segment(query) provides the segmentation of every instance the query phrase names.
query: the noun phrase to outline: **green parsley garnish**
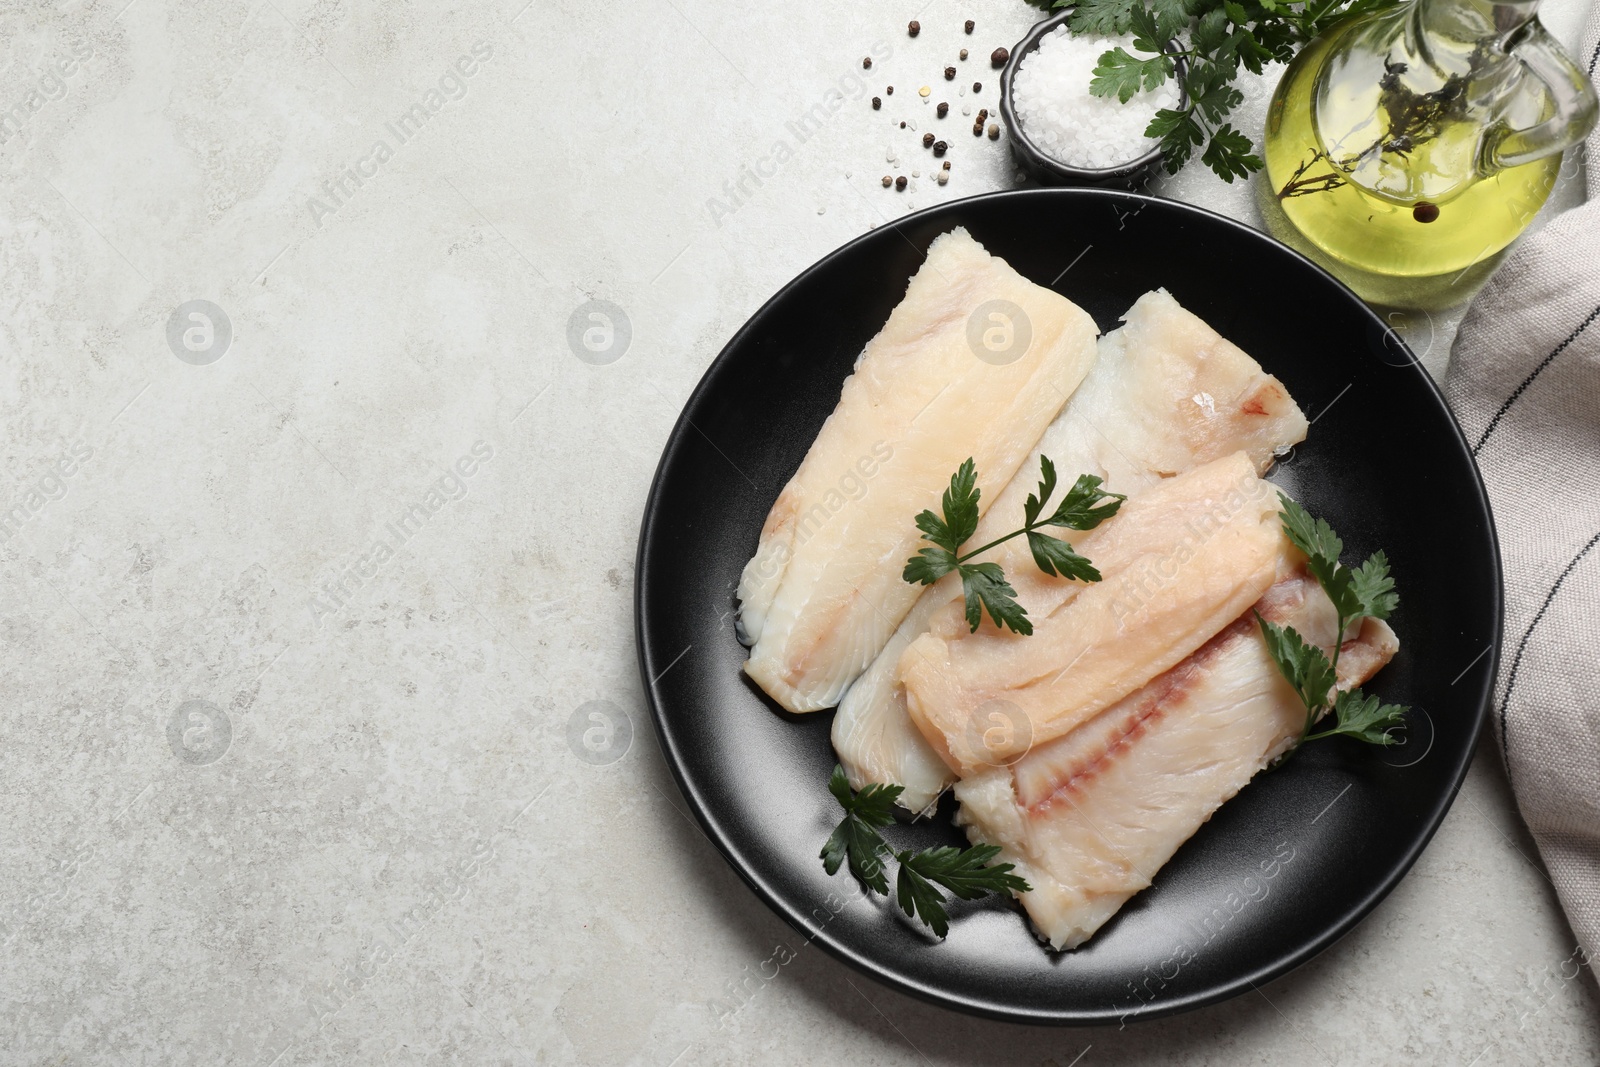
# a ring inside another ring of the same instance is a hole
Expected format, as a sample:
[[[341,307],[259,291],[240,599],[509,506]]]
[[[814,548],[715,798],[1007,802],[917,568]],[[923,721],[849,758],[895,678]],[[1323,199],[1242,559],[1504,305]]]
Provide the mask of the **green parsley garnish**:
[[[854,875],[873,892],[888,896],[888,883],[882,857],[890,854],[899,864],[896,886],[897,903],[908,917],[918,918],[941,939],[947,935],[949,924],[943,889],[963,900],[977,899],[991,892],[1025,892],[1032,889],[1024,879],[1011,873],[1015,869],[1012,863],[988,864],[1001,852],[997,846],[982,845],[965,848],[945,846],[915,852],[893,849],[877,831],[893,822],[893,807],[904,786],[872,783],[853,793],[842,768],[836,765],[828,787],[846,813],[820,853],[827,874],[834,875],[846,861]]]
[[[1379,550],[1354,570],[1339,563],[1344,543],[1323,519],[1315,519],[1299,505],[1280,493],[1281,517],[1284,533],[1308,558],[1308,569],[1332,602],[1337,615],[1337,639],[1331,660],[1319,647],[1309,644],[1291,627],[1279,626],[1257,615],[1271,658],[1296,692],[1306,710],[1305,725],[1295,747],[1312,740],[1339,735],[1383,746],[1398,743],[1391,731],[1402,725],[1407,706],[1380,703],[1379,698],[1366,696],[1358,689],[1338,692],[1336,671],[1344,634],[1351,624],[1363,618],[1387,619],[1399,603],[1385,554]],[[1336,725],[1313,734],[1316,721],[1331,706]]]
[[[1049,458],[1041,455],[1041,480],[1036,494],[1030,494],[1025,504],[1025,526],[963,555],[959,548],[977,531],[979,515],[974,459],[968,458],[954,474],[942,499],[943,518],[926,509],[914,519],[925,540],[933,543],[908,560],[901,576],[908,583],[930,585],[953,571],[960,573],[965,598],[966,618],[972,632],[978,630],[985,608],[996,625],[1029,636],[1034,629],[1001,567],[994,562],[968,563],[972,558],[1015,537],[1026,535],[1035,562],[1044,573],[1093,583],[1102,579],[1099,571],[1067,542],[1037,531],[1047,526],[1089,531],[1117,512],[1126,496],[1101,490],[1102,478],[1082,474],[1051,514],[1041,517],[1058,481],[1055,466]]]
[[[1160,140],[1167,172],[1175,174],[1202,145],[1201,160],[1228,183],[1263,168],[1250,139],[1226,121],[1244,97],[1235,84],[1242,68],[1259,75],[1267,62],[1289,62],[1303,46],[1340,21],[1392,6],[1398,0],[1308,0],[1304,3],[1281,0],[1029,0],[1045,9],[1076,6],[1067,24],[1074,35],[1133,35],[1133,53],[1120,46],[1101,54],[1089,89],[1095,95],[1128,101],[1139,89],[1152,90],[1176,75],[1176,58],[1184,57],[1188,69],[1181,85],[1188,98],[1188,107],[1159,109],[1144,134]],[[1167,53],[1163,45],[1175,40],[1189,44]]]

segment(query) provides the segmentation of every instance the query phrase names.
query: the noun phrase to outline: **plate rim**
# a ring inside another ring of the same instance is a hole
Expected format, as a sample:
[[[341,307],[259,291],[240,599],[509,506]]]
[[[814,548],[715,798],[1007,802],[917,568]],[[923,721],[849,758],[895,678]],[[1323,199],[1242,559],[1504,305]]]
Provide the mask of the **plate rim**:
[[[1187,202],[1119,189],[1057,187],[995,191],[952,200],[912,212],[851,238],[789,280],[752,313],[703,371],[667,437],[646,498],[635,558],[634,637],[645,702],[668,768],[702,830],[730,866],[770,909],[826,952],[878,982],[938,1006],[1001,1022],[1058,1026],[1090,1026],[1149,1021],[1223,1002],[1291,972],[1322,953],[1360,924],[1412,869],[1443,823],[1471,767],[1492,708],[1503,644],[1505,603],[1503,563],[1492,506],[1481,474],[1461,427],[1437,383],[1404,341],[1396,336],[1411,359],[1408,368],[1422,379],[1429,399],[1443,414],[1472,476],[1472,489],[1486,519],[1493,598],[1490,655],[1486,679],[1474,697],[1465,755],[1426,817],[1426,830],[1368,894],[1355,901],[1317,934],[1252,972],[1203,990],[1126,1012],[1009,1008],[911,979],[887,969],[823,928],[812,928],[734,846],[705,797],[685,773],[679,742],[663,715],[654,667],[659,658],[648,640],[646,622],[650,573],[647,560],[657,524],[664,475],[693,427],[690,414],[704,398],[748,333],[797,287],[888,228],[900,235],[899,224],[942,214],[957,214],[979,201],[1056,199],[1153,204],[1220,223],[1288,253],[1337,288],[1377,328],[1393,333],[1380,315],[1338,278],[1300,252],[1247,223]]]

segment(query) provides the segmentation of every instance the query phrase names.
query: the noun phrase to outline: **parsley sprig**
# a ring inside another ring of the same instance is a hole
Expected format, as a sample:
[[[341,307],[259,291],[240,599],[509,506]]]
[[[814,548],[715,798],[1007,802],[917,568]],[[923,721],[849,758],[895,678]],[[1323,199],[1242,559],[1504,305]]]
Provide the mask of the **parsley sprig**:
[[[1305,725],[1295,747],[1312,740],[1341,735],[1384,747],[1398,742],[1391,731],[1402,725],[1407,706],[1385,704],[1357,689],[1337,691],[1337,666],[1344,634],[1350,625],[1363,618],[1387,619],[1399,603],[1385,554],[1380,549],[1355,569],[1340,564],[1343,542],[1325,520],[1313,516],[1280,492],[1281,520],[1286,537],[1308,557],[1308,568],[1334,606],[1337,617],[1337,635],[1331,660],[1318,646],[1306,642],[1292,627],[1280,626],[1256,615],[1272,659],[1297,693],[1306,710]],[[1331,706],[1336,725],[1313,734],[1312,727]]]
[[[1160,109],[1144,133],[1161,141],[1167,172],[1175,174],[1202,145],[1201,161],[1230,183],[1263,167],[1250,138],[1226,121],[1244,97],[1234,84],[1243,69],[1259,75],[1267,62],[1289,62],[1303,45],[1344,19],[1390,7],[1399,0],[1047,0],[1029,0],[1045,9],[1076,6],[1067,23],[1074,34],[1133,35],[1133,53],[1120,46],[1101,54],[1090,88],[1092,94],[1127,101],[1140,89],[1151,90],[1177,75],[1176,59],[1183,56],[1188,70],[1182,84],[1188,99],[1187,107]],[[1172,41],[1180,42],[1169,52],[1164,47]]]
[[[896,884],[897,903],[908,917],[918,918],[941,939],[947,935],[949,923],[944,890],[963,900],[977,899],[991,892],[1029,892],[1029,883],[1013,873],[1013,863],[988,864],[1000,853],[998,846],[980,845],[962,849],[947,845],[917,852],[893,849],[877,831],[894,821],[893,807],[904,786],[872,783],[853,793],[842,767],[835,766],[828,788],[846,813],[820,852],[826,872],[832,876],[847,862],[852,873],[874,892],[888,896],[888,882],[883,858],[890,855],[900,864]]]
[[[1026,535],[1034,561],[1045,574],[1090,582],[1100,581],[1100,572],[1067,542],[1037,531],[1049,526],[1089,531],[1117,512],[1126,496],[1101,490],[1102,479],[1089,475],[1080,476],[1053,512],[1045,516],[1044,510],[1057,485],[1056,467],[1048,457],[1041,455],[1041,478],[1037,492],[1026,499],[1024,527],[963,554],[959,549],[978,530],[980,490],[976,486],[974,459],[968,458],[953,476],[942,498],[942,518],[927,509],[916,516],[915,523],[930,544],[906,562],[902,577],[908,583],[930,585],[953,571],[960,573],[965,598],[966,618],[972,632],[979,628],[985,608],[997,626],[1030,636],[1034,629],[999,563],[969,563],[975,556],[1016,537]]]

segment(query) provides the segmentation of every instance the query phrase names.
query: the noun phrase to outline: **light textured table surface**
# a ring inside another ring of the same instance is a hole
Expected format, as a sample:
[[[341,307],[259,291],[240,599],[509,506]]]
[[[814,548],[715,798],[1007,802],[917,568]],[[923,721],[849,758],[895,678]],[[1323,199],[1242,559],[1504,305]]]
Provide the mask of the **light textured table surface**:
[[[1487,747],[1432,846],[1395,892],[1347,939],[1292,975],[1226,1005],[1126,1030],[1060,1031],[987,1024],[896,995],[810,947],[755,899],[689,820],[643,714],[632,637],[632,565],[642,503],[663,442],[689,389],[736,327],[790,277],[842,242],[909,209],[1014,184],[1005,144],[954,137],[952,182],[885,192],[881,175],[929,167],[914,133],[890,122],[929,114],[915,94],[962,44],[974,49],[958,84],[984,82],[979,106],[994,107],[997,78],[981,57],[1021,36],[1034,13],[1020,2],[760,5],[671,0],[655,6],[504,0],[484,5],[119,1],[7,6],[0,14],[0,105],[13,107],[0,152],[0,494],[12,508],[0,540],[0,1063],[9,1064],[1097,1064],[1596,1064],[1600,1039],[1591,977],[1570,977],[1573,941]],[[568,322],[592,298],[622,308],[610,364],[576,358]],[[1250,193],[1194,169],[1163,186],[1170,194],[1255,221]],[[795,955],[722,1027],[715,1011],[781,944]],[[881,114],[858,95],[860,59],[877,47],[872,88],[899,87]],[[1454,317],[1425,324],[1428,366],[1442,365]],[[1570,42],[1582,0],[1551,0],[1550,23]],[[1254,93],[1244,123],[1258,129],[1263,94]]]

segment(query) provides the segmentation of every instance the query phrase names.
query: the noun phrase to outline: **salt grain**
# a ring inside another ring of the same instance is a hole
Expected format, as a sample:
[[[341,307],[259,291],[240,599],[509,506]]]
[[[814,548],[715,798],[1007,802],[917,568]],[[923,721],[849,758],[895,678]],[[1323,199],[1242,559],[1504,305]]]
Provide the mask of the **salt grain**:
[[[1136,93],[1125,105],[1115,98],[1092,97],[1088,88],[1100,55],[1117,45],[1130,46],[1131,38],[1069,35],[1064,25],[1041,39],[1036,50],[1021,60],[1012,86],[1013,106],[1028,138],[1044,153],[1068,166],[1099,169],[1131,162],[1154,148],[1158,142],[1142,135],[1158,108],[1175,108],[1179,95],[1171,79],[1155,90]]]

